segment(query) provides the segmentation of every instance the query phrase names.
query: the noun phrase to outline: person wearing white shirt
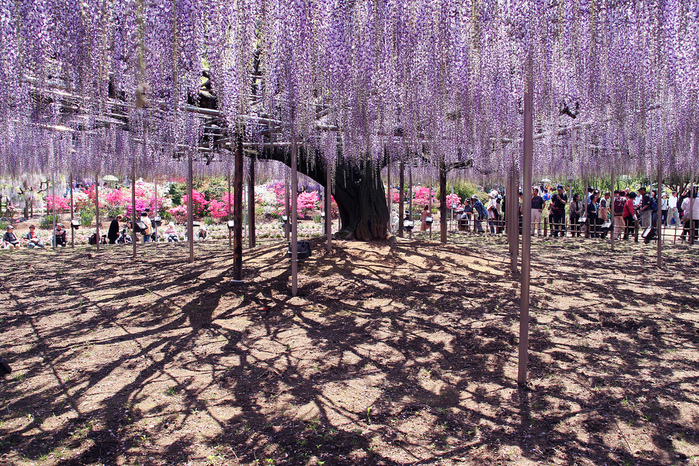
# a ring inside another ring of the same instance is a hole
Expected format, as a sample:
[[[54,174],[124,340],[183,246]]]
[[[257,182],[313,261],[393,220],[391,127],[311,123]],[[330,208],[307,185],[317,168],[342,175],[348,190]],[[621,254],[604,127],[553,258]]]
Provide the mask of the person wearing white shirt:
[[[668,213],[666,217],[666,226],[669,227],[673,218],[675,221],[675,228],[677,228],[680,222],[679,213],[677,203],[678,203],[677,192],[673,191],[668,201]]]

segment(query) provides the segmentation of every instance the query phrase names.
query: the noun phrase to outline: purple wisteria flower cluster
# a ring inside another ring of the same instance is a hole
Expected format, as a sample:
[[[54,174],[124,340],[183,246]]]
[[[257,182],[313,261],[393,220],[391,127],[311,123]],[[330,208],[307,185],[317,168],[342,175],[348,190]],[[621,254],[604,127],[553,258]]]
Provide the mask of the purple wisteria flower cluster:
[[[267,0],[154,1],[146,0],[37,0],[0,2],[0,174],[61,172],[89,176],[107,172],[123,175],[184,174],[186,157],[194,154],[198,174],[229,173],[230,142],[219,136],[238,132],[252,149],[295,140],[333,158],[402,157],[419,152],[429,159],[453,162],[472,160],[474,174],[501,177],[520,164],[525,59],[530,56],[534,63],[535,173],[572,176],[601,172],[688,172],[699,163],[699,3],[695,0],[638,1],[598,0],[535,0],[504,2],[499,0]],[[201,112],[204,93],[216,106]]]

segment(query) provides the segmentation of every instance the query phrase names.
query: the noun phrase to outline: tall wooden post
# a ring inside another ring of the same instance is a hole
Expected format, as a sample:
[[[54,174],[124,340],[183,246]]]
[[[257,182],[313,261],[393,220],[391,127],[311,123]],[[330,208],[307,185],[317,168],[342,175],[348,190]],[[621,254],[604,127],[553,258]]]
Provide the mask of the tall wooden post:
[[[412,205],[413,193],[412,166],[409,166],[409,184],[408,207],[408,211],[410,216],[410,220],[413,220],[413,214]],[[414,228],[409,231],[409,238],[412,239],[412,232]]]
[[[326,161],[326,176],[325,199],[325,224],[327,243],[327,249],[328,253],[332,252],[332,210],[331,169],[331,165],[330,161]]]
[[[158,216],[158,208],[157,199],[158,201],[157,192],[157,178],[154,178],[154,201],[153,224],[153,231],[155,239],[154,242],[154,248],[157,249],[158,237],[157,233],[158,229],[154,218]]]
[[[405,179],[404,172],[404,162],[400,160],[399,167],[399,211],[398,236],[403,239],[404,235],[404,203],[405,199],[404,192]]]
[[[285,205],[284,209],[286,220],[284,227],[285,239],[289,242],[290,222],[291,222],[289,204],[289,173],[285,169]]]
[[[56,200],[55,181],[55,177],[54,170],[52,170],[51,173],[52,197],[53,195],[52,208],[53,238],[53,247],[57,249],[57,241],[55,237],[56,226],[57,222],[56,217]]]
[[[388,226],[389,237],[392,232],[392,206],[391,183],[391,171],[390,160],[387,164],[387,203],[389,215]]]
[[[71,171],[70,176],[70,187],[69,185],[70,191],[70,219],[71,227],[70,225],[71,233],[71,247],[74,248],[75,242],[75,230],[72,225],[74,214],[74,208],[73,185],[73,176]]]
[[[95,198],[96,220],[96,242],[97,250],[100,251],[100,222],[99,199],[99,174],[96,175],[95,190]]]
[[[227,173],[228,195],[228,220],[232,220],[231,198],[232,194],[231,187],[231,181],[230,166]],[[232,231],[229,227],[228,230],[229,248],[232,248]]]
[[[690,192],[689,215],[690,220],[689,231],[689,236],[688,240],[690,245],[693,245],[695,240],[695,236],[697,233],[695,227],[694,208],[694,203],[697,202],[695,192],[694,175],[692,175],[692,179],[690,183]]]
[[[233,284],[243,284],[242,265],[243,217],[242,198],[243,184],[243,143],[242,134],[239,132],[236,136],[235,167],[234,168],[234,184],[233,188],[234,192],[234,253],[233,276]]]
[[[136,199],[135,192],[136,188],[135,169],[135,151],[132,151],[132,155],[133,159],[132,162],[131,185],[132,193],[132,216],[131,223],[133,255],[133,259],[136,260],[137,254],[137,237],[135,232],[135,228],[137,219],[136,212]]]
[[[658,188],[656,193],[657,217],[657,260],[657,267],[660,268],[662,267],[662,237],[663,233],[662,228],[662,212],[661,208],[662,198],[662,174],[661,170],[660,157],[658,157]]]
[[[255,181],[255,158],[250,155],[248,190],[248,231],[249,247],[253,249],[256,245],[255,230],[255,195],[254,191]]]
[[[193,191],[193,155],[190,149],[188,153],[187,189],[188,202],[187,217],[187,233],[189,244],[189,256],[188,263],[194,263],[194,238],[193,215],[194,208]]]
[[[447,218],[448,208],[446,202],[447,174],[444,160],[443,158],[440,165],[439,178],[440,200],[440,241],[443,245],[447,243]]]
[[[525,384],[527,380],[528,346],[528,332],[530,285],[530,271],[531,237],[528,233],[531,228],[531,196],[523,196],[522,270],[521,275],[519,363],[518,372],[518,384]],[[524,133],[523,176],[523,190],[531,186],[532,182],[533,136],[533,120],[532,116],[533,110],[533,66],[531,53],[526,59],[525,79],[526,83],[524,98]]]
[[[615,190],[615,171],[616,170],[612,169],[611,174],[611,183],[612,193],[610,209],[612,223],[611,227],[610,244],[610,249],[613,253],[614,249],[616,229],[615,219],[614,202],[616,196],[614,192]]]
[[[518,269],[519,235],[518,204],[518,178],[513,167],[510,171],[508,177],[506,208],[506,216],[507,234],[509,243],[510,259],[510,265],[512,273],[516,273]]]
[[[292,127],[291,148],[291,214],[292,218],[291,225],[291,245],[292,255],[291,259],[292,279],[292,296],[297,296],[298,286],[298,245],[297,240],[298,236],[297,219],[298,221],[297,202],[297,188],[298,184],[297,161],[297,147],[295,130]]]

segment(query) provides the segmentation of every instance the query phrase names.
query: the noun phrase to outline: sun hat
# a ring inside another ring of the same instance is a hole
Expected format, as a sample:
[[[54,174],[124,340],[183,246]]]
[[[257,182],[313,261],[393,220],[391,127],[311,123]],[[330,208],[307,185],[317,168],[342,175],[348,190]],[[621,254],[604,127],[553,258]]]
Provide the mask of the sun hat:
[[[471,198],[472,199],[478,199],[478,196],[475,194],[473,194]]]
[[[7,227],[8,231],[9,229],[13,229],[16,228],[12,225],[8,225]]]

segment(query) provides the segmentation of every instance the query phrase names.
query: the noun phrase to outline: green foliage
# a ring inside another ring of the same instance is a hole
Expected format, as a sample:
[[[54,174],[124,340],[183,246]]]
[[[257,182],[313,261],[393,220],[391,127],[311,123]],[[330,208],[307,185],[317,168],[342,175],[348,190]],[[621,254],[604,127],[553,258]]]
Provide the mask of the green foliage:
[[[186,192],[186,183],[178,183],[174,182],[170,184],[169,193],[173,201],[173,206],[178,206],[182,204],[182,197]]]
[[[80,211],[81,225],[85,227],[90,227],[92,224],[95,214],[94,210],[90,208],[85,208]]]
[[[454,194],[458,195],[462,203],[466,199],[470,199],[473,194],[477,192],[477,187],[475,184],[468,182],[458,182],[447,185],[447,194],[450,194],[453,186]]]
[[[125,209],[121,206],[113,206],[107,209],[107,217],[111,219],[111,218],[115,218],[117,215],[121,215],[125,214]]]
[[[220,199],[223,194],[228,191],[226,177],[214,177],[212,178],[205,178],[197,180],[193,183],[193,188],[203,194],[207,201],[214,199]]]
[[[4,221],[0,221],[0,231],[5,231],[7,229],[8,223]]]
[[[51,229],[53,228],[53,224],[54,218],[53,220],[53,215],[48,215],[44,217],[40,220],[40,225],[39,225],[41,229]],[[5,226],[3,229],[7,228]]]
[[[314,223],[321,224],[323,220],[322,219],[321,215],[317,215],[313,217],[313,219]]]
[[[212,225],[214,224],[214,220],[213,217],[209,216],[207,216],[203,218],[203,221],[205,225]]]

